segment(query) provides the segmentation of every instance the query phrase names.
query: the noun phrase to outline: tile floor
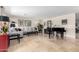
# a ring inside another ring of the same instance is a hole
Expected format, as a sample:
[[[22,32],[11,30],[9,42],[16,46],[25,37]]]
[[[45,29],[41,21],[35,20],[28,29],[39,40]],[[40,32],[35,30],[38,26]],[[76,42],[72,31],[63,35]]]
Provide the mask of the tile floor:
[[[75,52],[79,51],[79,40],[77,39],[68,38],[64,38],[63,41],[60,37],[60,39],[56,39],[55,37],[51,37],[51,39],[48,38],[48,35],[44,35],[44,36],[41,34],[37,34],[39,35],[24,36],[23,40],[22,38],[20,44],[19,44],[17,40],[11,40],[11,43],[9,48],[8,49],[9,52],[74,52],[75,50]]]

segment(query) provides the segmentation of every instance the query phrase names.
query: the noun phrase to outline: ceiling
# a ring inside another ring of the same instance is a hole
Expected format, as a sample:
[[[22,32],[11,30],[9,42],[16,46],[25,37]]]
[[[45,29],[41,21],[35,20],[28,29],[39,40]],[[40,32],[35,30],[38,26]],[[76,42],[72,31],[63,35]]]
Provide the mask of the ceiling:
[[[35,16],[37,17],[40,16],[57,16],[71,13],[78,12],[79,12],[79,6],[4,6],[6,13],[12,14],[13,15],[26,16],[33,16],[31,17]]]

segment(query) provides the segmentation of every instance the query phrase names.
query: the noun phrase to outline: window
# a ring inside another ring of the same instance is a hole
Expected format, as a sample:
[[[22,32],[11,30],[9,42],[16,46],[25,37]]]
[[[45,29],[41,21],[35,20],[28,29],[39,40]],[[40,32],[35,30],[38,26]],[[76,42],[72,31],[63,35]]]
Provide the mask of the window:
[[[31,26],[31,20],[27,20],[27,26]]]
[[[47,27],[52,27],[52,22],[53,21],[49,20],[47,22]]]
[[[31,26],[31,20],[18,20],[18,25],[21,26]]]

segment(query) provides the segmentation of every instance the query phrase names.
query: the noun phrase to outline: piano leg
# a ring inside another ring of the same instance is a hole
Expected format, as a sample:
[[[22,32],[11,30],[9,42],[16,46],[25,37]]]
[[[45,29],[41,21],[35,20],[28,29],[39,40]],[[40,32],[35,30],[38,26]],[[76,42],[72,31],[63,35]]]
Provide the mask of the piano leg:
[[[59,37],[58,32],[56,32],[56,37],[58,40]]]
[[[61,36],[61,38],[64,39],[64,33],[62,31]]]
[[[54,32],[52,32],[54,38],[55,35]]]
[[[51,35],[50,31],[49,34],[49,40],[51,36]]]

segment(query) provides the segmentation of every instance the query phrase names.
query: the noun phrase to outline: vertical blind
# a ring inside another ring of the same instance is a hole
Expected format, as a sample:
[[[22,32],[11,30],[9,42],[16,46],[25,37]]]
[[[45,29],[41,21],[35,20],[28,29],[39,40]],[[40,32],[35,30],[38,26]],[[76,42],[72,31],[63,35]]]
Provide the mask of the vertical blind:
[[[31,26],[31,20],[18,20],[18,25],[21,26]]]

